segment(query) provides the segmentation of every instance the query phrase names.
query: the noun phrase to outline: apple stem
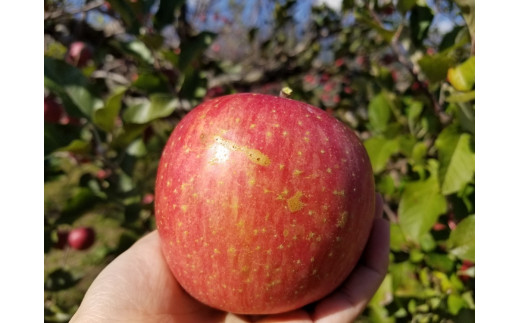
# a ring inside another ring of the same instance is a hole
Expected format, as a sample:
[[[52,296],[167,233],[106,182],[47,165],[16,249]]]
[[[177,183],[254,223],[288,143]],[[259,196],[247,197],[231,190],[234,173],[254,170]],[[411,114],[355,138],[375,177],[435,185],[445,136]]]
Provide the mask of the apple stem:
[[[280,92],[279,96],[283,98],[289,98],[291,95],[293,91],[291,88],[286,86],[285,88],[284,86]]]

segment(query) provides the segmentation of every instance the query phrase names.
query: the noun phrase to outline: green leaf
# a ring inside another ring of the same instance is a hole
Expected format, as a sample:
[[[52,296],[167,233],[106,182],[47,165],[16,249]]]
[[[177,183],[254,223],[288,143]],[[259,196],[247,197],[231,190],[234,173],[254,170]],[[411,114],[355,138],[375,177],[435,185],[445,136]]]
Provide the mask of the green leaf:
[[[391,116],[391,106],[387,97],[384,93],[380,93],[371,100],[368,107],[368,117],[370,124],[375,131],[380,132],[385,130],[387,126]]]
[[[368,15],[362,15],[357,11],[355,11],[355,15],[356,19],[363,22],[378,33],[387,43],[391,42],[394,36],[395,32],[386,29],[381,26],[381,24],[376,23],[372,18],[367,16]]]
[[[132,156],[138,157],[142,157],[146,155],[147,154],[147,150],[145,145],[142,139],[140,138],[130,144],[127,149],[127,153]]]
[[[115,135],[113,142],[111,144],[112,147],[119,148],[124,148],[126,147],[145,130],[148,125],[146,124],[137,124],[125,123],[122,129],[119,129]]]
[[[84,154],[88,153],[91,149],[91,144],[88,142],[82,140],[76,139],[75,139],[66,146],[59,149],[57,150],[60,151],[66,151],[79,154]]]
[[[471,101],[475,100],[475,91],[471,91],[469,92],[459,92],[453,93],[448,97],[446,99],[447,102],[454,103],[462,103]]]
[[[410,20],[411,36],[413,43],[417,46],[421,46],[423,41],[426,37],[432,21],[434,17],[432,11],[429,7],[425,6],[414,6],[411,11]]]
[[[390,223],[390,246],[391,250],[396,251],[405,251],[407,248],[407,243],[406,238],[403,233],[400,227],[397,223]]]
[[[475,261],[475,216],[471,215],[463,219],[451,233],[449,238],[447,242],[447,246],[450,251],[450,253],[454,255],[463,260],[468,260]]]
[[[179,69],[183,71],[190,66],[193,61],[198,60],[200,56],[211,44],[217,35],[215,33],[207,32],[202,32],[187,40],[181,44],[181,52],[179,58]]]
[[[108,0],[111,6],[120,16],[127,27],[126,31],[136,35],[139,31],[140,24],[138,19],[137,19],[136,15],[129,2],[124,0]]]
[[[447,300],[448,310],[450,314],[455,315],[457,315],[461,309],[465,307],[466,303],[464,299],[459,295],[455,294],[449,294]]]
[[[412,165],[419,165],[423,164],[427,154],[428,148],[426,144],[424,142],[420,141],[415,144],[412,151],[411,157],[409,161]]]
[[[430,82],[435,83],[443,80],[446,78],[448,71],[450,67],[455,65],[455,61],[453,57],[447,53],[444,52],[433,55],[426,55],[421,58],[418,63],[422,71],[428,78]]]
[[[132,87],[151,93],[156,92],[168,92],[168,86],[166,81],[163,75],[156,73],[143,73],[138,76],[138,78],[132,83]]]
[[[96,125],[104,131],[109,132],[114,128],[115,121],[118,115],[121,108],[121,102],[123,97],[126,90],[125,86],[120,88],[116,89],[106,101],[104,107],[95,110],[93,116],[93,120]]]
[[[442,183],[441,192],[445,195],[454,193],[464,188],[466,184],[472,180],[475,172],[475,155],[471,146],[471,136],[465,133],[458,135],[454,127],[448,127],[441,132],[435,143],[439,153],[439,160],[440,164],[439,175],[440,182]]]
[[[159,30],[168,25],[174,23],[174,15],[175,11],[181,7],[185,2],[185,0],[170,0],[166,1],[164,0],[159,2],[159,7],[157,12],[154,16],[154,23],[155,27]]]
[[[426,255],[425,260],[426,264],[431,268],[439,270],[443,272],[450,272],[453,270],[454,266],[454,261],[449,257],[445,254],[435,253],[431,253]]]
[[[177,99],[168,94],[152,94],[149,100],[130,106],[123,114],[123,118],[125,122],[136,124],[145,124],[160,118],[169,116],[179,104]]]
[[[447,206],[446,200],[440,193],[437,175],[437,165],[432,162],[430,165],[431,176],[425,180],[410,182],[405,185],[402,197],[398,207],[399,221],[401,228],[406,236],[417,243],[419,243],[422,236],[428,232],[435,223],[440,215],[446,212]]]
[[[387,274],[376,292],[370,301],[368,307],[378,308],[382,307],[388,304],[392,301],[392,296],[393,292],[392,287],[392,275]]]
[[[421,250],[423,250],[425,252],[430,252],[434,250],[437,246],[436,242],[433,237],[429,232],[428,232],[421,236],[420,240],[420,244]]]
[[[154,60],[152,53],[148,48],[142,41],[138,40],[134,40],[123,44],[123,48],[129,53],[145,62],[149,64],[153,64]]]
[[[475,56],[471,56],[471,57],[461,64],[455,67],[448,70],[448,81],[452,84],[454,88],[460,91],[468,91],[472,89],[475,82]]]
[[[391,195],[394,193],[395,189],[395,185],[394,180],[389,174],[384,174],[386,175],[381,176],[377,182],[377,191],[380,193],[384,195]]]
[[[465,20],[472,39],[475,39],[475,1],[473,0],[455,0],[455,2],[460,9]]]
[[[459,42],[461,38],[465,38],[467,37],[469,42],[469,38],[468,36],[464,36],[462,35],[467,34],[467,29],[466,29],[462,26],[455,26],[452,30],[444,35],[440,45],[439,46],[438,51],[443,51],[453,46]]]
[[[93,109],[102,104],[101,100],[91,93],[88,80],[79,69],[60,60],[48,57],[44,57],[44,86],[59,95],[62,99],[66,110],[69,115],[76,117],[84,116],[90,118]]]
[[[44,285],[44,290],[49,291],[58,291],[67,289],[72,287],[78,283],[79,279],[74,277],[71,272],[61,268],[58,268],[52,272],[46,277]]]
[[[373,137],[369,139],[364,142],[365,148],[366,148],[371,162],[374,173],[378,173],[384,170],[391,156],[399,151],[399,141],[396,139],[387,139],[381,136]]]
[[[412,9],[415,5],[417,0],[399,0],[397,4],[397,9],[403,14],[405,14],[408,10]]]
[[[460,103],[461,104],[457,104],[457,114],[458,120],[463,130],[465,130],[469,132],[474,135],[475,133],[475,109],[474,105],[472,105]]]
[[[415,271],[416,266],[408,261],[403,261],[405,262],[391,264],[389,270],[392,276],[392,280],[394,295],[398,297],[420,297],[423,293],[423,289],[420,282],[418,281],[416,272]]]
[[[44,123],[44,155],[46,156],[60,148],[64,147],[68,145],[75,139],[80,135],[80,128],[68,125],[64,125]]]
[[[85,187],[76,187],[71,198],[67,200],[64,207],[62,211],[61,217],[57,220],[57,224],[64,223],[71,224],[88,210],[92,208],[99,199],[89,188]]]

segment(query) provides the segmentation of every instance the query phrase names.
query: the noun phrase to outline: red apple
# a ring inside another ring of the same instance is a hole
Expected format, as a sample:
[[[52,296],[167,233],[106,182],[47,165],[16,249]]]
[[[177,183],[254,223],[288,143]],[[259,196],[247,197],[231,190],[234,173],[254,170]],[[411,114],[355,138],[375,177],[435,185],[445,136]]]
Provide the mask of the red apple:
[[[48,97],[44,99],[44,120],[45,122],[54,123],[58,123],[64,113],[64,110],[62,106],[56,102],[53,98]]]
[[[58,230],[56,234],[57,234],[57,240],[54,245],[55,248],[58,249],[64,249],[66,246],[68,242],[68,238],[69,232],[66,230]]]
[[[81,41],[74,41],[69,47],[66,57],[66,61],[71,64],[80,67],[84,67],[87,63],[92,57],[92,51],[90,47],[85,43]]]
[[[69,232],[68,239],[68,243],[71,248],[78,250],[84,250],[90,248],[93,244],[95,240],[95,233],[93,229],[88,227],[80,227],[74,229]]]
[[[234,94],[220,97],[203,103],[186,115],[176,127],[165,147],[160,162],[156,182],[155,208],[157,226],[160,234],[163,254],[173,274],[188,293],[205,304],[226,311],[244,314],[258,314],[279,313],[295,309],[322,298],[339,286],[350,273],[360,258],[373,223],[375,196],[373,175],[368,155],[355,133],[326,112],[308,104],[290,99],[258,94]]]
[[[149,204],[153,203],[154,199],[154,195],[152,193],[148,193],[144,195],[141,202],[143,203],[141,204]]]

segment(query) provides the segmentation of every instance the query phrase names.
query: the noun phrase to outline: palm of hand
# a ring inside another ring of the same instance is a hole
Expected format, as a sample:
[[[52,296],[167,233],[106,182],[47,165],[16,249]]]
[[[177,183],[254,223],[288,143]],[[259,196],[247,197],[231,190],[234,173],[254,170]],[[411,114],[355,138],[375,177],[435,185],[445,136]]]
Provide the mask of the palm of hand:
[[[80,307],[70,322],[180,322],[184,323],[197,322],[328,322],[351,322],[361,313],[381,283],[388,267],[389,242],[389,229],[388,222],[382,219],[381,200],[379,196],[376,215],[371,235],[363,256],[356,268],[342,286],[333,293],[309,307],[282,314],[261,316],[240,316],[213,309],[199,302],[186,293],[172,275],[161,253],[159,237],[156,231],[143,238],[128,250],[117,258],[101,272],[89,289]]]

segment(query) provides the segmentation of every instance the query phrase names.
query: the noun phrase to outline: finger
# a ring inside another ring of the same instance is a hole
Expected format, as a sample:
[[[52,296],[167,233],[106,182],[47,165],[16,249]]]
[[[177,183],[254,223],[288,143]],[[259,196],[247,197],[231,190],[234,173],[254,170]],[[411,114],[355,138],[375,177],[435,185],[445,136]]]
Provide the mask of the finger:
[[[269,315],[249,316],[248,322],[263,323],[311,323],[312,321],[309,315],[306,311],[300,309],[284,313]]]
[[[314,319],[318,322],[352,322],[360,315],[381,284],[386,274],[389,262],[389,243],[390,237],[388,221],[380,218],[374,220],[374,224],[371,233],[371,235],[359,264],[349,276],[344,284],[333,294],[317,304],[314,314]]]

